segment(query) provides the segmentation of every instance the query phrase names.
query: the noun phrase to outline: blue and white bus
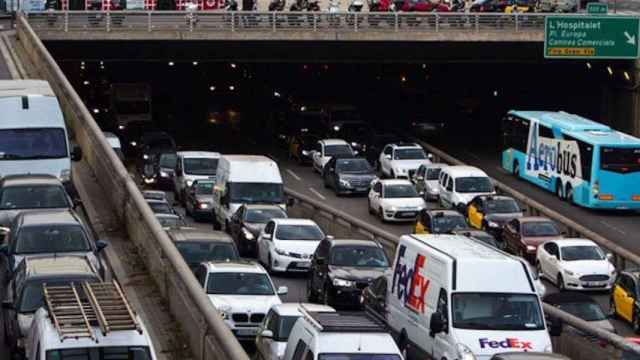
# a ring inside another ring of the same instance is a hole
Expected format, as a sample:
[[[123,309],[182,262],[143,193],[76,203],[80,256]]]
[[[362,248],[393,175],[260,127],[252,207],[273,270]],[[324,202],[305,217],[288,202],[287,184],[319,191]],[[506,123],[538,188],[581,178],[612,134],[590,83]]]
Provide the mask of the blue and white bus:
[[[555,193],[561,199],[566,199],[583,207],[602,209],[640,209],[640,139],[614,130],[607,126],[582,117],[564,112],[532,111],[518,111],[512,110],[503,118],[503,137],[502,168],[517,176]]]

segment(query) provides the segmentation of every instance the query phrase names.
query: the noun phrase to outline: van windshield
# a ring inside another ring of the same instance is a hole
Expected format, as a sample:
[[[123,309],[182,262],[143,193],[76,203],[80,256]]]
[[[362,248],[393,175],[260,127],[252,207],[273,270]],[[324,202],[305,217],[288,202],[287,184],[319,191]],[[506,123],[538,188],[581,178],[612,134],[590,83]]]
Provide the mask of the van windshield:
[[[338,353],[334,354],[319,354],[318,360],[401,360],[400,356],[396,354],[362,354],[360,353],[356,354],[351,354]]]
[[[106,360],[115,359],[138,360],[151,360],[152,358],[151,353],[149,348],[145,346],[131,346],[129,347],[101,347],[79,348],[52,350],[46,351],[46,360],[65,360],[69,359],[78,360]]]
[[[184,158],[184,173],[192,175],[215,175],[216,173],[218,162],[218,158]]]
[[[492,330],[543,330],[544,328],[539,301],[537,296],[533,294],[491,293],[453,293],[452,302],[453,327],[461,329]]]
[[[0,161],[5,160],[21,160],[44,159],[64,158],[68,157],[68,151],[65,133],[62,128],[29,128],[25,129],[8,129],[0,130]]]
[[[228,185],[229,197],[230,203],[245,203],[252,204],[256,203],[279,204],[284,203],[283,196],[283,185],[280,183],[229,183]]]

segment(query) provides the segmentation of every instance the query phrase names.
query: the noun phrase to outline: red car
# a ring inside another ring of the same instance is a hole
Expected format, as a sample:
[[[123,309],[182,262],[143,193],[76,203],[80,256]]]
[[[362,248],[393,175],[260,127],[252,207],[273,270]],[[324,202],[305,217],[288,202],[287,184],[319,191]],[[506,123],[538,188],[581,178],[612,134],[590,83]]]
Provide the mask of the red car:
[[[399,10],[406,12],[449,12],[450,8],[446,4],[440,3],[434,3],[428,0],[404,0],[399,8]]]

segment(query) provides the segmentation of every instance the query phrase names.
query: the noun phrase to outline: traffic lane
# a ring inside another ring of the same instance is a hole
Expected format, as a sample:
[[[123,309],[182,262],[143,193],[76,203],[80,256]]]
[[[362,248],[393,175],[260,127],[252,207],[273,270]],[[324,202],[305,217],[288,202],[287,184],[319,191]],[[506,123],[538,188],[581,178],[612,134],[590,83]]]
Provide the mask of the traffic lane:
[[[499,160],[501,154],[476,148],[469,148],[452,146],[452,142],[436,145],[442,150],[466,163],[483,169],[488,175],[520,192],[533,200],[538,202],[616,243],[634,253],[640,253],[640,246],[633,235],[640,232],[640,217],[637,213],[629,211],[598,211],[575,206],[560,200],[552,193],[538,187],[526,181],[516,178],[502,169]]]

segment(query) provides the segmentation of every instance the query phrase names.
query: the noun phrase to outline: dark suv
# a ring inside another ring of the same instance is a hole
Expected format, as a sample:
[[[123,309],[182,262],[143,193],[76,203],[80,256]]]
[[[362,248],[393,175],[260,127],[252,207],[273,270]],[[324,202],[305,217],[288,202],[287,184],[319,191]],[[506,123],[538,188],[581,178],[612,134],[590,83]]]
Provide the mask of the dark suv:
[[[320,242],[311,262],[311,275],[308,280],[307,289],[309,301],[322,303],[333,306],[359,307],[362,290],[368,286],[373,280],[385,274],[390,269],[388,260],[381,245],[371,240],[356,240],[334,239],[330,237]]]

